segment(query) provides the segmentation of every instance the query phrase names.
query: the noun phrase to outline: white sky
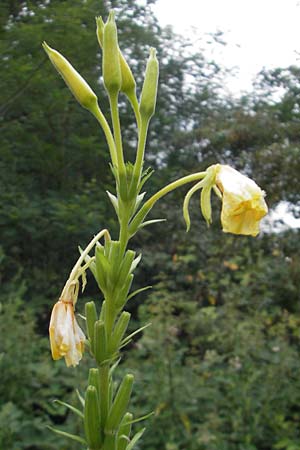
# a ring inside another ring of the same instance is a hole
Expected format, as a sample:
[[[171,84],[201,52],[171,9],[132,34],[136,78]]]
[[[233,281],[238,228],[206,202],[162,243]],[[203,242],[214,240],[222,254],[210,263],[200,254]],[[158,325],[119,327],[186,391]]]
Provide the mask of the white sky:
[[[261,68],[284,67],[293,64],[300,64],[300,56],[295,53],[300,50],[300,0],[166,0],[157,0],[157,4],[153,6],[153,10],[162,25],[172,25],[176,33],[188,33],[191,37],[198,35],[214,32],[218,30],[225,32],[224,38],[228,46],[207,46],[207,52],[209,56],[213,55],[216,61],[223,64],[227,67],[239,67],[238,72],[235,78],[228,78],[226,82],[229,91],[238,95],[241,91],[251,89],[251,82],[254,76]]]

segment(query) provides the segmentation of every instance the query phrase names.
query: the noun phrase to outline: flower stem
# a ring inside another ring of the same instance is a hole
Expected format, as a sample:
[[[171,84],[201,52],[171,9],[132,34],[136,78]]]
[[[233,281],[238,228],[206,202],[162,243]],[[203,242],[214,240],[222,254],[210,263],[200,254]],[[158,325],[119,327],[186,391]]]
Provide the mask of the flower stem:
[[[157,201],[164,196],[175,189],[193,181],[197,181],[205,177],[206,173],[205,171],[203,172],[199,172],[181,178],[169,184],[160,190],[149,199],[148,199],[129,225],[129,233],[131,237],[135,234],[139,226],[144,219]]]
[[[96,105],[98,106],[91,111],[100,124],[104,132],[107,141],[113,166],[117,167],[118,162],[117,161],[117,157],[116,148],[113,136],[110,128],[105,118],[98,105]]]

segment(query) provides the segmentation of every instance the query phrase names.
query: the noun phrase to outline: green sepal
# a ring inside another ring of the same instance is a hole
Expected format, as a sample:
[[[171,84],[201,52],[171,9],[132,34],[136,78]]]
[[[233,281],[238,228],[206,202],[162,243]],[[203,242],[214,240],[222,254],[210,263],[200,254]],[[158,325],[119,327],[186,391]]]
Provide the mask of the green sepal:
[[[85,446],[87,445],[87,441],[79,436],[71,434],[67,432],[62,431],[54,428],[50,426],[47,426],[48,430],[49,429],[55,433],[63,437],[68,438],[75,441],[80,443]]]
[[[186,225],[186,231],[188,232],[190,228],[191,220],[190,222],[189,207],[189,203],[193,194],[198,190],[199,190],[203,187],[204,181],[205,180],[202,180],[199,182],[190,189],[186,195],[184,199],[183,208],[183,215]]]
[[[84,414],[80,410],[73,406],[65,402],[61,401],[57,399],[56,399],[52,402],[57,403],[62,406],[64,406],[70,410],[81,418],[83,419],[84,418]]]
[[[91,346],[92,354],[94,351],[94,326],[97,319],[97,312],[95,304],[92,300],[91,302],[87,302],[85,305],[86,323],[87,333]]]
[[[122,420],[118,431],[117,440],[117,450],[126,450],[127,445],[130,442],[129,435],[130,437],[132,418],[133,420],[133,416],[131,413],[127,412],[124,416]]]
[[[130,399],[132,388],[134,378],[132,374],[127,374],[123,379],[121,384],[116,395],[108,416],[105,428],[105,432],[109,434],[115,432],[118,428],[125,413]]]
[[[88,444],[89,448],[97,450],[101,448],[102,441],[101,432],[101,424],[99,410],[99,403],[97,389],[93,386],[88,386],[86,393],[85,399],[84,418],[84,423],[86,439]]]
[[[95,358],[98,364],[100,364],[106,360],[107,356],[107,350],[106,339],[105,326],[103,321],[99,320],[95,322],[94,329],[94,352]]]
[[[115,326],[109,345],[109,353],[113,353],[117,351],[125,333],[127,329],[128,325],[131,315],[129,312],[123,311],[120,316]]]

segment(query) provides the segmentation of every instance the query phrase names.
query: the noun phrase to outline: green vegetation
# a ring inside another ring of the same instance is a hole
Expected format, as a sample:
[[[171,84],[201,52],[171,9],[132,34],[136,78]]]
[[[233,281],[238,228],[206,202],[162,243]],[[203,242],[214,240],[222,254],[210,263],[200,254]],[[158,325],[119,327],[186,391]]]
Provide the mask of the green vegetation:
[[[154,410],[140,448],[146,450],[298,450],[300,446],[299,318],[300,266],[299,230],[263,234],[257,239],[224,235],[218,223],[219,205],[216,198],[213,211],[214,221],[209,233],[195,200],[190,207],[193,225],[187,236],[180,209],[185,192],[183,188],[164,199],[151,213],[152,218],[167,217],[167,222],[147,228],[132,241],[136,251],[143,247],[143,264],[139,267],[134,288],[153,284],[153,289],[134,298],[128,306],[136,324],[141,326],[151,319],[152,324],[126,351],[122,367],[136,375],[133,414],[140,417]],[[3,0],[1,4],[1,125],[0,192],[2,236],[0,254],[1,267],[0,320],[0,448],[4,450],[77,450],[76,443],[65,442],[49,431],[47,426],[78,433],[78,417],[52,400],[58,399],[75,404],[79,402],[73,387],[80,385],[82,393],[90,362],[87,352],[78,369],[67,369],[63,362],[52,363],[47,335],[50,312],[78,255],[76,246],[84,247],[94,232],[107,226],[114,235],[115,225],[114,213],[105,193],[112,185],[105,140],[93,118],[78,106],[54,71],[49,71],[41,44],[45,38],[71,61],[97,92],[103,113],[108,117],[108,105],[99,78],[101,59],[95,36],[94,16],[107,16],[106,2],[92,0],[38,1],[19,2]],[[109,2],[117,10],[120,47],[129,56],[135,76],[143,73],[149,44],[157,48],[161,71],[157,111],[150,129],[147,164],[155,169],[152,179],[157,190],[170,180],[200,170],[215,162],[230,163],[253,176],[266,192],[269,206],[274,207],[281,200],[289,201],[296,212],[299,201],[300,139],[299,68],[292,67],[259,74],[255,93],[237,100],[222,98],[219,88],[222,70],[188,48],[184,53],[181,47],[189,44],[168,30],[161,30],[149,11],[134,0]],[[125,151],[130,160],[135,143],[134,116],[124,103],[121,113]],[[84,300],[93,300],[98,288],[90,276]],[[79,297],[78,310],[82,311],[84,302]],[[184,82],[188,73],[190,89]]]

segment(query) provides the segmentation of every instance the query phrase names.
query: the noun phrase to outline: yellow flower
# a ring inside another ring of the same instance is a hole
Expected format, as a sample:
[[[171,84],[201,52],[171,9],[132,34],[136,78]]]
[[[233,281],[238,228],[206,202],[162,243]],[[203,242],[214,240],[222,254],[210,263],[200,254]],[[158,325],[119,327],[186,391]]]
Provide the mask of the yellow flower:
[[[53,359],[57,360],[64,357],[67,366],[76,366],[79,362],[81,360],[84,349],[85,336],[75,319],[73,302],[68,302],[59,300],[54,306],[52,311],[49,329],[51,350]]]
[[[256,236],[259,232],[259,224],[261,219],[267,214],[268,210],[264,197],[264,193],[254,181],[243,175],[231,167],[226,165],[216,165],[216,185],[222,194],[222,206],[221,219],[223,231],[235,234],[249,235]]]

